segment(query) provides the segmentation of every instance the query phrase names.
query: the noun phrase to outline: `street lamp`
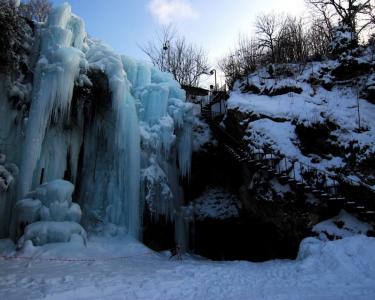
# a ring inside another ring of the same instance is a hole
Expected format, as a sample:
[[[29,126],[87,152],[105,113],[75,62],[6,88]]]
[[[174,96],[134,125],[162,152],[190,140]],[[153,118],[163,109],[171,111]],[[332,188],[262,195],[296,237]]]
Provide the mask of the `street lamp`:
[[[210,71],[210,75],[215,75],[215,81],[214,90],[216,91],[217,86],[217,82],[216,69],[214,69]]]
[[[168,39],[163,45],[163,50],[166,51],[170,48],[170,43]]]

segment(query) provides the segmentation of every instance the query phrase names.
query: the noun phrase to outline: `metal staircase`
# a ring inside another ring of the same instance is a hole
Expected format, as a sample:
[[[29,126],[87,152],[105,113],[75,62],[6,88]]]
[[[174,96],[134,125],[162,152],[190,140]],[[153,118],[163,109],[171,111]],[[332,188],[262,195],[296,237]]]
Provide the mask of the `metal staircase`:
[[[276,177],[282,184],[288,184],[295,190],[304,194],[311,193],[320,200],[324,205],[333,206],[337,208],[342,208],[350,212],[354,213],[362,219],[375,224],[375,192],[373,188],[363,183],[349,178],[340,174],[335,174],[320,170],[310,165],[295,161],[278,152],[276,152],[267,147],[254,147],[250,149],[247,145],[231,136],[220,123],[223,119],[226,113],[226,103],[223,104],[227,98],[226,93],[217,93],[210,101],[201,107],[201,114],[210,126],[213,133],[227,154],[239,163],[245,163],[250,165],[251,167],[259,169],[271,176]],[[356,191],[359,189],[365,191],[366,197],[360,197]],[[220,109],[214,109],[212,108],[220,102]]]

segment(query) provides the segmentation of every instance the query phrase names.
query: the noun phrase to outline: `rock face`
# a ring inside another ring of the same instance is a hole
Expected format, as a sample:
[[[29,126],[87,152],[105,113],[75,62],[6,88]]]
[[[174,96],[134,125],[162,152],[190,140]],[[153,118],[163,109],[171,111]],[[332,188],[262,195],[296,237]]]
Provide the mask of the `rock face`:
[[[287,65],[273,66],[280,71],[269,74],[266,68],[259,70],[242,81],[236,83],[228,101],[228,111],[220,124],[230,136],[236,140],[239,147],[252,153],[266,149],[285,159],[277,159],[273,165],[286,173],[286,179],[268,170],[246,162],[233,159],[221,151],[221,145],[209,151],[210,155],[206,155],[204,151],[194,154],[192,178],[187,207],[194,207],[195,200],[204,193],[205,183],[223,188],[236,196],[239,215],[224,219],[207,214],[205,218],[195,217],[191,224],[191,243],[196,253],[216,259],[235,259],[264,260],[275,258],[294,258],[297,254],[300,241],[313,233],[312,228],[321,221],[337,215],[346,202],[328,203],[325,195],[316,190],[325,187],[336,188],[340,179],[339,192],[348,199],[358,199],[371,204],[374,196],[375,176],[373,164],[375,151],[375,107],[372,103],[373,75],[370,71],[374,66],[373,56],[370,49],[354,48],[341,39],[341,44],[351,51],[339,55],[334,59],[321,62],[313,62],[303,67],[299,65]],[[315,191],[299,187],[295,179],[316,187]],[[374,206],[365,206],[371,211]],[[216,170],[212,174],[208,170]]]
[[[263,261],[276,258],[296,258],[300,241],[309,234],[312,227],[319,219],[318,214],[324,217],[324,212],[315,211],[303,203],[302,199],[304,196],[293,193],[287,186],[283,186],[271,178],[267,178],[263,173],[259,174],[259,170],[253,169],[245,163],[239,163],[223,152],[219,145],[207,145],[202,150],[193,154],[192,174],[190,182],[185,185],[186,217],[190,224],[190,246],[194,253],[217,260],[231,260],[242,259],[254,261]]]

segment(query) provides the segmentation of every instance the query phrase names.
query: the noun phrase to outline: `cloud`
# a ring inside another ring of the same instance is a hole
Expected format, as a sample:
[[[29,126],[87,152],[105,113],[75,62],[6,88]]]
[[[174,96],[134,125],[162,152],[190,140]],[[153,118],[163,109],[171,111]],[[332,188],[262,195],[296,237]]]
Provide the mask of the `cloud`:
[[[147,4],[147,8],[150,12],[158,21],[160,23],[164,25],[179,20],[184,20],[193,19],[198,17],[198,13],[194,9],[190,1],[188,0],[152,0]]]

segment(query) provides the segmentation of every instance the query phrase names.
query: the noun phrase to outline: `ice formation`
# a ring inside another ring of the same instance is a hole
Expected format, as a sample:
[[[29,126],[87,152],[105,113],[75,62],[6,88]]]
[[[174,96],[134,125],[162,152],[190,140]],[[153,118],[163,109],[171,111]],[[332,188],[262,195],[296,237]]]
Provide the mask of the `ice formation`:
[[[4,154],[0,153],[0,193],[2,193],[7,192],[7,191],[10,187],[14,181],[18,174],[18,169],[16,165],[8,162],[7,164],[6,160],[6,156]]]
[[[179,210],[183,200],[179,177],[189,177],[192,143],[191,130],[193,121],[192,106],[185,102],[185,93],[171,75],[162,72],[151,66],[117,54],[109,47],[100,42],[87,37],[83,20],[71,13],[71,7],[66,3],[52,11],[47,23],[38,25],[34,48],[35,65],[32,85],[26,82],[13,84],[8,95],[4,92],[6,88],[4,82],[0,83],[0,115],[1,119],[0,138],[4,145],[19,145],[19,151],[14,151],[14,146],[0,147],[20,168],[20,174],[16,181],[18,187],[9,192],[5,200],[7,204],[0,208],[0,236],[7,236],[8,231],[13,238],[17,235],[17,215],[13,214],[13,222],[1,221],[3,217],[11,214],[15,207],[18,214],[31,226],[26,228],[25,235],[28,240],[36,237],[35,232],[44,231],[43,243],[51,241],[49,234],[37,220],[56,222],[77,221],[79,216],[62,217],[68,208],[65,202],[50,207],[37,197],[31,201],[27,195],[31,189],[45,189],[44,183],[62,179],[72,182],[76,187],[73,197],[83,209],[82,223],[86,229],[98,228],[100,224],[111,224],[125,229],[134,236],[139,238],[144,205],[150,205],[155,216],[165,214],[181,225]],[[17,113],[7,99],[11,93],[16,98],[30,99],[30,108]],[[66,233],[77,232],[76,228],[70,228]],[[99,88],[105,95],[93,93]],[[57,225],[49,223],[55,230]]]
[[[25,195],[25,198],[17,202],[15,208],[17,237],[19,237],[18,246],[22,248],[26,240],[31,240],[34,246],[43,245],[47,243],[58,242],[68,242],[73,234],[80,235],[85,242],[86,238],[86,233],[79,223],[81,219],[82,213],[79,205],[72,202],[72,195],[75,187],[69,182],[62,180],[55,180],[40,186],[35,190]]]

